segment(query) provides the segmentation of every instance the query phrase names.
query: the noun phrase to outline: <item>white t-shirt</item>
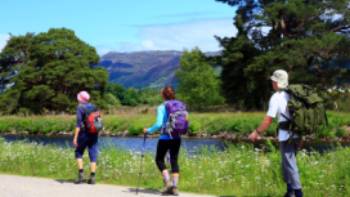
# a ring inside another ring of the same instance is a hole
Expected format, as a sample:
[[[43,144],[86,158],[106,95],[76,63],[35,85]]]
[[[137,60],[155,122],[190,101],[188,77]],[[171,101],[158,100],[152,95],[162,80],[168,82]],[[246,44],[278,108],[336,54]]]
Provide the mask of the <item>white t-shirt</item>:
[[[287,106],[288,102],[290,98],[289,94],[284,91],[277,91],[279,92],[275,92],[270,99],[269,104],[269,110],[268,108],[267,116],[269,116],[273,118],[278,118],[278,122],[288,121],[287,120],[284,116],[287,116],[285,117],[290,118],[290,114],[288,109]],[[279,142],[288,140],[290,136],[290,132],[286,130],[280,129],[279,128],[278,137]],[[283,115],[280,114],[283,113]]]

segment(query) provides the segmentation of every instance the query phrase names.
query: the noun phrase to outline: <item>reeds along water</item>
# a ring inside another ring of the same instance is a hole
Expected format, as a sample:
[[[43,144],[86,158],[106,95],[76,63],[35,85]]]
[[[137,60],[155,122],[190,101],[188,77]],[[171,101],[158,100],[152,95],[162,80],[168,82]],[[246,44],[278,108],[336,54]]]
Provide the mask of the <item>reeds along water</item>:
[[[190,113],[190,134],[193,136],[207,136],[207,137],[224,133],[238,135],[246,135],[251,131],[258,126],[265,113],[261,112],[252,113],[250,112],[238,112],[236,113]],[[75,126],[75,116],[71,115],[59,115],[55,116],[30,116],[26,117],[18,116],[0,116],[0,133],[34,134],[51,134],[71,134]],[[103,116],[103,120],[105,129],[103,134],[111,135],[115,134],[124,135],[140,135],[143,128],[150,125],[155,121],[153,114],[122,113],[122,114],[107,115]],[[347,125],[350,125],[350,113],[329,112],[328,118],[329,122],[329,127],[321,132],[316,134],[316,137],[325,137],[330,138],[341,137],[341,138],[350,136],[350,130]],[[275,136],[276,132],[276,122],[267,132],[266,136]]]

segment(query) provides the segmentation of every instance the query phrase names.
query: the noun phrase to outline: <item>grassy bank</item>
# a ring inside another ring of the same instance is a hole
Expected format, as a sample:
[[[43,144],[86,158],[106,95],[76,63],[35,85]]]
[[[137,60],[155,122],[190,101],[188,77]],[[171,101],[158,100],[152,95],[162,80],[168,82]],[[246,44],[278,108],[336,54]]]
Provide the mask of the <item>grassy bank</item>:
[[[269,153],[256,152],[250,147],[232,147],[223,152],[216,152],[204,150],[198,155],[189,158],[183,151],[180,156],[181,177],[180,186],[182,191],[213,194],[217,195],[258,196],[282,196],[285,189],[280,172],[280,157],[277,149]],[[64,149],[51,146],[45,146],[18,142],[9,144],[0,139],[0,172],[5,173],[33,176],[49,177],[59,180],[73,180],[76,175],[76,168],[72,149]],[[306,196],[350,196],[350,160],[346,159],[350,157],[350,148],[342,148],[326,154],[299,152],[298,161],[301,178]],[[105,183],[136,186],[139,169],[140,155],[114,149],[102,149],[100,157],[97,178],[98,183]],[[146,155],[142,183],[142,187],[157,189],[161,187],[161,180],[151,155]],[[86,175],[88,172],[88,166],[86,166]]]
[[[241,113],[192,113],[190,116],[190,131],[192,135],[216,135],[220,133],[224,133],[244,135],[257,127],[264,115],[264,113],[253,113],[243,112]],[[74,130],[75,122],[75,116],[69,115],[59,115],[57,116],[31,116],[27,117],[13,116],[4,116],[0,117],[0,133],[31,134],[56,134],[64,132],[68,133]],[[117,134],[126,133],[129,135],[136,135],[140,134],[144,126],[150,126],[155,120],[155,115],[152,113],[145,114],[129,113],[122,113],[120,114],[103,116],[106,134]],[[350,125],[350,113],[329,112],[329,128],[319,133],[318,132],[318,137],[345,137],[350,136],[349,131],[345,130],[344,126]],[[275,134],[276,123],[268,129],[268,135],[274,136]]]

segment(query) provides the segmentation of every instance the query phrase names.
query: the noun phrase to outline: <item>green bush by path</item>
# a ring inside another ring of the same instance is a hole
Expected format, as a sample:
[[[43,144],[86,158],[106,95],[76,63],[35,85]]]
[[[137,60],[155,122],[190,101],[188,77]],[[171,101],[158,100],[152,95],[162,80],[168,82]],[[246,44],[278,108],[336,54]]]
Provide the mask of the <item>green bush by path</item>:
[[[248,196],[282,196],[285,190],[280,169],[280,155],[278,151],[273,151],[269,153],[257,152],[251,147],[243,146],[231,146],[224,152],[209,151],[205,149],[199,154],[192,157],[181,151],[180,157],[181,177],[179,188],[183,191],[221,195]],[[48,177],[60,180],[72,180],[76,178],[77,171],[74,159],[73,149],[39,145],[31,143],[18,142],[12,143],[7,143],[0,139],[0,172],[14,174],[32,176]],[[331,197],[350,196],[350,160],[344,158],[350,158],[350,148],[340,148],[332,152],[324,154],[300,152],[297,156],[301,178],[304,190],[306,196],[326,196]],[[140,154],[109,148],[111,149],[102,149],[98,163],[97,179],[98,183],[107,183],[133,186],[137,184],[139,170]],[[141,183],[142,187],[156,189],[162,188],[161,176],[156,167],[152,155],[146,154],[144,165],[143,178]],[[89,172],[87,154],[85,154],[85,173],[88,177]]]
[[[258,112],[254,113],[246,112],[239,112],[235,113],[190,113],[190,131],[192,135],[203,134],[214,135],[225,132],[233,134],[246,135],[251,131],[258,126],[264,115],[264,113]],[[55,116],[30,116],[26,117],[16,116],[0,116],[0,133],[31,134],[57,134],[61,132],[72,132],[75,126],[75,116],[71,115],[59,115]],[[143,127],[151,126],[155,120],[155,116],[152,112],[148,114],[122,113],[120,114],[103,116],[103,119],[105,127],[105,132],[109,134],[119,134],[128,131],[129,135],[140,135]],[[345,137],[350,135],[349,131],[346,130],[344,126],[350,125],[350,113],[346,113],[330,112],[328,116],[329,118],[329,128],[317,134],[317,137]],[[269,129],[267,135],[272,136],[276,135],[276,121]]]

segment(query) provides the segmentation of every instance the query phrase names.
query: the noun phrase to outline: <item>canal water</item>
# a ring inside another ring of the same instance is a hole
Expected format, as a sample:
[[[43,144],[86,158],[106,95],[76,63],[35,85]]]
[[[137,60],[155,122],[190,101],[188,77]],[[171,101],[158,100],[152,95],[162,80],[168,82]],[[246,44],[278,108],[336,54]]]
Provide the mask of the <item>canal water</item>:
[[[183,138],[181,146],[185,151],[191,155],[195,154],[203,150],[224,151],[228,144],[240,145],[249,144],[246,142],[228,142],[221,139],[189,138]],[[30,136],[8,135],[2,135],[0,137],[4,138],[6,142],[24,141],[30,143],[35,143],[45,145],[53,145],[59,147],[73,147],[72,142],[72,136]],[[100,136],[99,139],[99,144],[100,148],[115,148],[134,152],[138,152],[142,150],[143,142],[143,137],[114,137]],[[304,144],[301,148],[306,150],[308,152],[316,151],[321,153],[331,151],[338,147],[350,146],[350,143],[343,144],[319,142],[311,143],[310,142]],[[145,149],[146,152],[155,153],[158,140],[158,138],[146,138]],[[263,143],[262,143],[252,145],[256,148],[268,152],[271,147]],[[277,148],[278,144],[274,143],[275,148]]]
[[[24,141],[30,143],[35,143],[45,145],[52,145],[60,147],[73,147],[72,142],[72,136],[57,136],[53,137],[43,136],[26,136],[8,135],[4,135],[0,136],[8,142],[20,141]],[[142,149],[143,143],[143,137],[110,137],[100,136],[99,139],[99,144],[100,148],[116,148],[134,152],[138,152]],[[221,151],[225,149],[225,142],[221,140],[217,139],[194,139],[182,138],[182,147],[190,154],[194,154],[201,150],[206,149],[210,149],[218,151]],[[158,140],[158,138],[146,138],[145,151],[148,152],[155,153]]]

